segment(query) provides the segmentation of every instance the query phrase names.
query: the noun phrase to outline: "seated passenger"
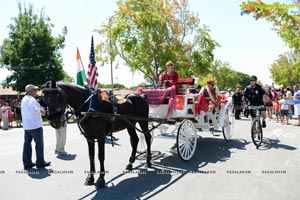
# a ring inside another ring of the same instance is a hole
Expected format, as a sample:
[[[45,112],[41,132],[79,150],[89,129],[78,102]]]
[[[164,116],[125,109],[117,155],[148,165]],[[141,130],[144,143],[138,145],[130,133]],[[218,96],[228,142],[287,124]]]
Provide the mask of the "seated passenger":
[[[177,86],[178,78],[178,74],[175,70],[174,72],[174,65],[172,61],[168,61],[166,64],[166,72],[162,73],[159,79],[159,83],[158,84],[162,86],[163,85],[165,85],[165,87],[172,87],[170,86],[174,85],[176,89],[176,95],[179,94],[178,85]]]
[[[214,80],[210,79],[207,82],[207,86],[203,87],[200,91],[199,94],[204,96],[205,100],[206,103],[210,105],[210,110],[212,113],[215,109],[215,107],[218,111],[220,108],[220,94],[219,90],[216,85],[215,87]]]
[[[213,125],[216,130],[218,127],[218,123],[216,118],[214,115],[216,111],[220,112],[221,104],[220,106],[221,101],[220,96],[221,98],[220,93],[218,89],[214,84],[214,80],[210,79],[207,82],[207,86],[201,88],[200,92],[199,93],[199,104],[197,109],[200,115],[199,118],[199,122],[202,126],[208,122],[207,120],[209,119],[209,120],[209,124]],[[204,116],[207,116],[208,119],[205,119],[206,117]]]

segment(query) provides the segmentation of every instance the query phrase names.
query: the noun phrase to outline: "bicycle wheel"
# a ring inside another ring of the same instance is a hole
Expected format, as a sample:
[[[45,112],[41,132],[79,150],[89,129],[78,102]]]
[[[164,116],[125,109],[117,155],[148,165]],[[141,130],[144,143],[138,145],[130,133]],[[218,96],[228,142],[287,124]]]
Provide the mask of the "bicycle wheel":
[[[256,119],[254,119],[251,130],[251,137],[254,144],[257,148],[261,145],[263,137],[263,133],[260,120]]]

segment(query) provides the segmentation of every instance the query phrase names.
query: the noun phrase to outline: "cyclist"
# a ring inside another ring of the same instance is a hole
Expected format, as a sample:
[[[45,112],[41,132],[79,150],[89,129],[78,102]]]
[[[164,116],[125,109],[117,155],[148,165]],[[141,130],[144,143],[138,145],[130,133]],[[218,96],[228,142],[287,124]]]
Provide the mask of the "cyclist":
[[[249,80],[250,80],[250,85],[249,85],[245,88],[244,95],[246,102],[248,102],[248,105],[253,106],[263,106],[264,104],[264,102],[268,102],[268,96],[266,95],[266,91],[263,89],[261,85],[257,84],[257,77],[253,75],[252,75]],[[266,115],[266,110],[264,107],[262,110],[261,108],[262,119],[263,117],[262,123],[262,127],[265,128],[266,126],[266,121],[265,123]],[[254,110],[250,110],[250,112],[252,119],[256,116],[255,115]]]

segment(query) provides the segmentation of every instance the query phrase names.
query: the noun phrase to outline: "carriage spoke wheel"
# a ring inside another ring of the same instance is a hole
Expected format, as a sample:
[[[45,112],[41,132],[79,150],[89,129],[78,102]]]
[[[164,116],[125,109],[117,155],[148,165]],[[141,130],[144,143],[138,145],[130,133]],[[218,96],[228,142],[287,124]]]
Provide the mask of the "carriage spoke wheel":
[[[194,124],[191,120],[187,119],[185,119],[180,125],[178,129],[177,138],[177,150],[179,155],[182,160],[186,161],[190,160],[193,156],[195,152],[197,143],[197,131]]]
[[[143,133],[139,132],[137,133],[139,140],[137,148],[137,153],[142,154],[146,152],[147,148],[147,146],[145,136]],[[151,143],[149,144],[152,144],[154,133],[154,131],[152,131],[150,132],[151,136]]]
[[[259,120],[255,119],[253,122],[251,129],[251,137],[254,144],[257,148],[261,145],[263,138],[263,134],[262,127]]]
[[[224,124],[223,125],[222,130],[225,141],[227,142],[231,140],[234,132],[234,113],[228,109],[225,114]]]

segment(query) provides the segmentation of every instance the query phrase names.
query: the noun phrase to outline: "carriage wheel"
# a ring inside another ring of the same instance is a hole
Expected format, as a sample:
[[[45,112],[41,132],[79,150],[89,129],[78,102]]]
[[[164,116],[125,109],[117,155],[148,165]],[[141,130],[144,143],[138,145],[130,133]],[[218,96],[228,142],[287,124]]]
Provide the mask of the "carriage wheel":
[[[251,137],[254,144],[257,148],[261,145],[263,138],[263,134],[262,127],[260,121],[261,120],[255,119],[254,119],[251,129]]]
[[[233,135],[234,129],[234,113],[230,110],[229,109],[231,108],[227,109],[225,114],[224,123],[222,129],[224,138],[226,142],[230,141]]]
[[[139,140],[137,148],[137,153],[141,154],[146,152],[147,148],[146,140],[145,139],[145,135],[143,133],[139,132],[137,133]],[[154,131],[152,131],[150,132],[151,136],[151,144],[152,144],[154,133]]]
[[[177,138],[177,150],[179,155],[182,160],[186,161],[190,160],[193,156],[195,152],[197,143],[197,131],[194,124],[191,120],[187,119],[185,119],[180,125],[178,129]]]

